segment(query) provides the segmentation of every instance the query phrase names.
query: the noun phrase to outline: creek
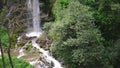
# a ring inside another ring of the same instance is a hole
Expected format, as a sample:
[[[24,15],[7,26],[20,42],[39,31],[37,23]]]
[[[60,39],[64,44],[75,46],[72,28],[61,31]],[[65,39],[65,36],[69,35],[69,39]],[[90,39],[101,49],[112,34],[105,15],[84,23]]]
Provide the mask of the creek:
[[[28,13],[28,17],[27,15],[28,19],[31,19],[27,21],[28,25],[27,27],[28,27],[26,35],[26,37],[31,38],[33,38],[29,41],[31,41],[32,47],[36,48],[39,52],[40,53],[39,57],[40,55],[44,60],[45,58],[45,61],[49,64],[47,64],[44,62],[38,59],[36,59],[29,61],[30,64],[35,66],[35,68],[49,68],[51,66],[53,68],[64,68],[60,65],[62,64],[54,58],[50,53],[49,50],[45,50],[45,49],[40,47],[40,44],[36,43],[37,39],[42,36],[43,32],[41,28],[41,24],[40,13],[39,0],[27,0]],[[19,58],[20,58],[25,55],[24,50],[25,48],[23,47],[26,47],[29,43],[28,41],[19,51],[18,59]],[[34,64],[38,63],[37,64],[37,65]]]

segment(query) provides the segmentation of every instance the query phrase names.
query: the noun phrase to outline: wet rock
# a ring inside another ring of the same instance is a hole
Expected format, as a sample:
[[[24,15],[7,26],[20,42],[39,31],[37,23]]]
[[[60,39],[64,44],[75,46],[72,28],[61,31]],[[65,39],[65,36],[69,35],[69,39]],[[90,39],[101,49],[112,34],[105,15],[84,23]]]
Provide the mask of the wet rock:
[[[40,47],[46,49],[44,50],[49,50],[50,46],[51,46],[52,40],[48,37],[46,37],[48,36],[44,34],[38,39],[37,39],[36,43],[40,44]]]
[[[17,49],[11,49],[11,53],[16,56],[20,55],[19,54],[19,50]]]
[[[32,39],[37,37],[28,37],[24,34],[22,34],[18,40],[16,41],[18,41],[17,46],[23,46],[29,41],[28,45],[29,44],[30,44]]]
[[[28,52],[32,53],[39,52],[35,49],[37,48],[33,48]]]

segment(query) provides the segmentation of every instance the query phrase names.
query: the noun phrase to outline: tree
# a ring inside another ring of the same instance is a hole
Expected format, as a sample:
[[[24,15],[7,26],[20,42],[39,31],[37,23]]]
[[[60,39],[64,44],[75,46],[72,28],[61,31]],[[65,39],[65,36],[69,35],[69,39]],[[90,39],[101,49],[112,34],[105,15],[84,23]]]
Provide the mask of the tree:
[[[95,19],[95,24],[98,26],[102,33],[102,36],[107,40],[111,40],[109,41],[119,39],[119,35],[120,35],[119,33],[120,31],[118,30],[120,25],[119,26],[120,22],[119,24],[120,15],[119,10],[120,12],[120,8],[117,7],[120,7],[120,1],[116,0],[88,0],[90,1],[86,0],[79,0],[81,3],[90,7],[92,8],[90,10],[94,12],[93,15],[93,16]]]
[[[7,50],[10,63],[12,68],[14,68],[12,61],[10,52],[11,44],[11,37],[9,29],[10,25],[6,27],[8,27],[9,28],[5,28],[2,24],[3,24],[3,20],[2,20],[4,17],[5,9],[3,9],[3,10],[0,14],[1,18],[0,19],[0,35],[1,43],[7,47],[8,47],[8,50]],[[10,23],[10,22],[9,21],[9,23]]]
[[[1,52],[0,50],[1,53],[3,65],[3,68],[5,68],[5,66],[4,55],[2,46],[1,39],[0,40],[0,48]]]
[[[92,12],[88,11],[89,9],[90,8],[86,6],[81,4],[78,0],[70,0],[68,3],[68,5],[65,5],[66,7],[59,6],[55,7],[55,11],[54,12],[56,16],[56,19],[54,23],[51,23],[45,24],[45,29],[49,30],[49,35],[53,38],[54,42],[52,48],[52,50],[55,56],[60,59],[63,59],[66,64],[68,64],[68,67],[66,68],[79,68],[79,67],[83,68],[87,68],[91,67],[92,68],[96,68],[96,65],[99,68],[105,67],[104,66],[103,57],[102,57],[104,53],[104,48],[103,43],[102,43],[104,39],[101,36],[101,34],[99,30],[98,30],[93,22],[94,22],[94,18],[92,16]],[[60,2],[55,2],[58,3]],[[56,5],[58,5],[57,3]],[[60,13],[57,13],[58,12]]]

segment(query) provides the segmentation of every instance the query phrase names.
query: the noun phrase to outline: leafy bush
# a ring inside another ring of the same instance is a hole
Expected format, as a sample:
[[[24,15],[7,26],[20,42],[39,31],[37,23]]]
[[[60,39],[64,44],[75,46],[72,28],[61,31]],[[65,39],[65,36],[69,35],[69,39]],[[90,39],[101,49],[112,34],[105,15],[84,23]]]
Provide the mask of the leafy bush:
[[[52,25],[49,24],[45,25],[45,27],[48,31],[46,32],[49,32],[49,36],[51,36],[52,37],[54,41],[53,45],[52,50],[57,58],[59,59],[63,59],[66,64],[68,64],[68,67],[66,68],[80,68],[78,67],[85,68],[90,68],[88,67],[94,68],[98,67],[99,68],[103,68],[104,66],[103,57],[104,51],[104,47],[102,41],[104,41],[105,40],[101,37],[101,33],[100,32],[93,23],[94,19],[92,16],[92,12],[88,11],[89,9],[90,8],[86,6],[81,4],[78,0],[70,0],[68,5],[61,10],[58,8],[62,8],[62,6],[55,6],[55,14],[56,18],[55,22],[51,23]],[[49,30],[47,29],[50,28]],[[57,1],[56,3],[58,3]],[[57,8],[59,9],[56,9]],[[60,13],[57,13],[58,12]]]
[[[8,33],[8,32],[6,28],[2,27],[0,27],[0,37],[2,44],[8,46],[9,42],[9,41],[8,38],[9,40]]]
[[[120,1],[116,0],[79,0],[81,3],[87,5],[91,7],[93,12],[94,12],[93,15],[94,19],[95,17],[95,22],[96,24],[100,29],[104,38],[108,40],[112,40],[119,39],[120,31],[118,30],[120,26],[119,23],[120,25],[119,19],[120,21],[120,12],[119,14],[120,8],[119,9],[120,5]]]
[[[14,68],[35,68],[32,66],[28,63],[21,59],[17,59],[16,57],[12,57],[13,63],[14,64]],[[8,57],[5,57],[4,61],[5,59],[5,62],[6,68],[11,68]],[[2,61],[2,59],[0,59],[0,68],[3,68]]]

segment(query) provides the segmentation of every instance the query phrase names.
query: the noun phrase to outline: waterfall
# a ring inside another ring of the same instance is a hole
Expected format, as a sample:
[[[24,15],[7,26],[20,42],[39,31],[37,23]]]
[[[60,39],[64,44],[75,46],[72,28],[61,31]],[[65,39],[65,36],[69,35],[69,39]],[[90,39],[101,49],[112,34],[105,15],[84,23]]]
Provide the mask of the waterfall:
[[[39,0],[33,0],[33,14],[32,12],[33,18],[33,28],[35,32],[39,32],[40,30],[40,26],[39,26],[41,21],[40,20],[40,16],[39,18],[40,14],[39,4]]]
[[[41,35],[42,31],[40,27],[41,20],[40,19],[40,11],[39,4],[39,0],[27,0],[28,14],[28,25],[32,24],[32,28],[33,29],[27,32],[29,33],[25,34],[30,37],[33,36],[37,36],[37,37]],[[28,26],[28,29],[31,28],[31,26]]]
[[[29,32],[25,35],[28,37],[37,37],[33,39],[32,40],[32,46],[39,50],[42,54],[42,55],[48,63],[52,65],[52,62],[53,64],[52,68],[63,68],[60,63],[61,62],[59,62],[54,58],[50,55],[49,51],[47,51],[42,48],[40,48],[40,45],[36,43],[36,40],[41,36],[42,32],[40,25],[41,22],[40,17],[40,11],[39,4],[39,0],[27,0],[28,12],[28,18],[32,18],[32,19],[27,21],[29,22],[27,23],[32,24],[32,30],[33,31],[27,31]],[[43,64],[41,60],[42,65],[40,65],[36,68],[47,68],[50,66],[45,66],[44,62]],[[31,27],[28,27],[28,29],[31,28]],[[33,61],[32,63],[34,63]]]

